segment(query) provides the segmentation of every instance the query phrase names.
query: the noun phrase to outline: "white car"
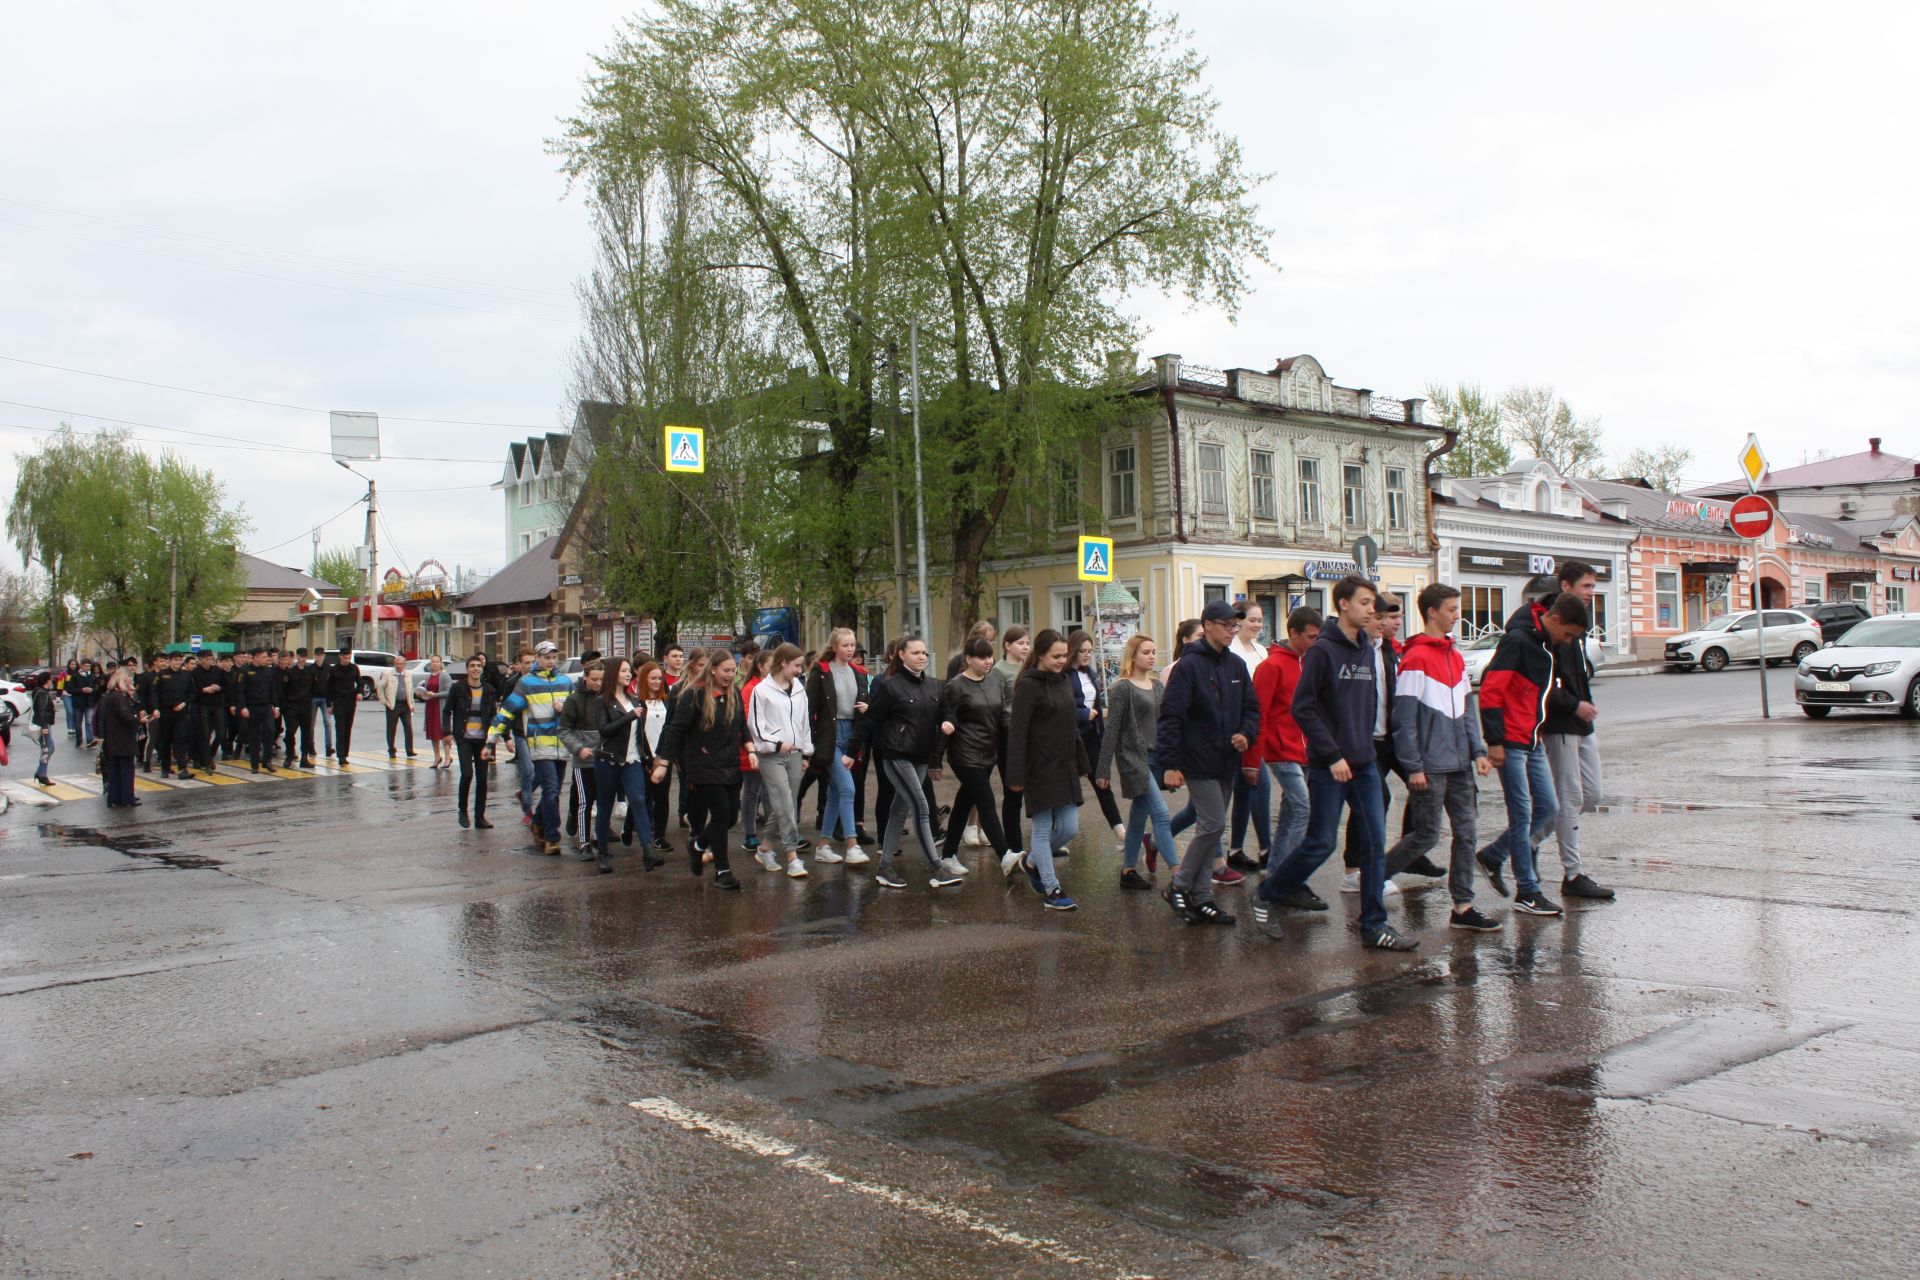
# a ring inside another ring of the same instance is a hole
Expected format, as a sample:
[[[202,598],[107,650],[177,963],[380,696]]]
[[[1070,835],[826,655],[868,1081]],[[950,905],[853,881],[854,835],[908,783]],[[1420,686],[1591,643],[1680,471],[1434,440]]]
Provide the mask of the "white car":
[[[32,704],[32,697],[25,685],[13,680],[0,680],[0,704],[12,713],[13,718],[23,724],[29,721]]]
[[[1733,662],[1758,662],[1761,612],[1747,611],[1717,617],[1696,630],[1667,641],[1663,658],[1668,669],[1720,672]],[[1823,640],[1818,622],[1798,610],[1769,609],[1764,611],[1765,661],[1773,664],[1798,663],[1821,647]]]
[[[1909,612],[1867,619],[1851,627],[1831,645],[1807,655],[1798,665],[1795,678],[1795,696],[1807,717],[1826,718],[1835,706],[1896,711],[1907,718],[1920,718],[1920,613]]]
[[[1470,684],[1476,688],[1480,685],[1497,649],[1502,632],[1494,631],[1462,647],[1462,654]],[[1589,662],[1597,671],[1604,661],[1599,638],[1589,634],[1584,641]]]

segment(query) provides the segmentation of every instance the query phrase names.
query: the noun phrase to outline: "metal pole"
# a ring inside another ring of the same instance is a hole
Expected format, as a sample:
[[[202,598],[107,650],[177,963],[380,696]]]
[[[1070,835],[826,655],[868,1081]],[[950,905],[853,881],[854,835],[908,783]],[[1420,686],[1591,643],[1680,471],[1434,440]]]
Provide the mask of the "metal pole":
[[[169,646],[177,642],[177,538],[170,541],[170,604],[169,627]]]
[[[374,591],[377,578],[377,490],[375,482],[369,479],[366,537],[369,550],[369,561],[366,574],[364,608],[366,627],[364,636],[356,636],[355,649],[379,649],[377,629],[377,605]]]
[[[918,324],[915,318],[910,323],[910,353],[917,532],[918,599],[921,618],[920,628],[923,638],[930,642],[932,637],[926,551],[926,530],[921,449],[920,379],[917,352]]]
[[[893,485],[890,493],[895,571],[896,603],[901,612],[902,622],[900,634],[905,634],[906,605],[908,598],[908,577],[905,550],[905,536],[904,517],[897,485]],[[889,442],[889,450],[896,458],[900,442],[901,413],[900,408],[900,372],[898,368],[897,345],[890,340],[887,346],[889,380],[892,388]]]
[[[1769,693],[1767,683],[1767,657],[1765,643],[1764,611],[1761,607],[1761,595],[1759,571],[1759,543],[1755,541],[1751,553],[1752,575],[1751,588],[1753,604],[1756,615],[1761,693],[1763,718],[1770,718]]]

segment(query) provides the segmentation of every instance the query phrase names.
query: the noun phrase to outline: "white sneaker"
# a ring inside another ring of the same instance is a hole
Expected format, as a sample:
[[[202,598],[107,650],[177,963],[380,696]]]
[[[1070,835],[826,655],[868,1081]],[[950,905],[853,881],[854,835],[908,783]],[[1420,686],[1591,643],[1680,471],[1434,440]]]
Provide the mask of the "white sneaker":
[[[1010,880],[1021,873],[1021,863],[1024,856],[1024,851],[1015,849],[1007,852],[1000,859],[1000,867],[1005,877]]]
[[[766,870],[772,872],[777,872],[781,870],[781,866],[777,856],[770,850],[763,848],[754,855],[757,862]]]
[[[803,862],[798,856],[794,856],[788,862],[786,868],[786,875],[793,879],[806,878],[809,874]]]
[[[1345,894],[1359,894],[1361,890],[1360,872],[1356,869],[1349,869],[1342,875],[1341,892]],[[1388,879],[1383,888],[1382,898],[1398,895],[1402,890],[1393,880]]]
[[[965,844],[976,847],[985,845],[987,841],[981,829],[977,823],[969,823],[965,828],[963,839]]]
[[[870,861],[869,857],[856,842],[848,846],[844,856],[844,862],[848,865],[867,865]]]
[[[829,843],[823,841],[816,849],[813,856],[816,863],[825,864],[840,864],[843,860],[842,855]]]
[[[1128,832],[1124,823],[1116,823],[1113,827],[1116,837],[1124,841]]]

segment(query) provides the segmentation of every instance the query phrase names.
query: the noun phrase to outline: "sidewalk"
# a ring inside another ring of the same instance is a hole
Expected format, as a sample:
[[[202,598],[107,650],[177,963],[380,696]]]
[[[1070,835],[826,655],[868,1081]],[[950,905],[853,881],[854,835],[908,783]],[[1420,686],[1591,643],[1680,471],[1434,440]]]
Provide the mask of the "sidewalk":
[[[1602,666],[1595,671],[1595,678],[1645,676],[1660,674],[1665,670],[1665,663],[1657,661],[1610,663]]]

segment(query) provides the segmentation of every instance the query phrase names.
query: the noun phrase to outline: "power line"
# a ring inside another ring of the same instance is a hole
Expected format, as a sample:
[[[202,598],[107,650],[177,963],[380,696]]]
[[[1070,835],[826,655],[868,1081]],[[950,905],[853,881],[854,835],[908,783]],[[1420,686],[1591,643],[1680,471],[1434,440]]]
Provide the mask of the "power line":
[[[292,542],[310,537],[315,530],[323,528],[345,515],[363,502],[365,498],[356,498],[339,512],[316,525],[311,526],[281,543],[268,547],[255,550],[249,550],[245,554],[257,556],[287,545]]]
[[[8,218],[0,218],[0,223],[130,253],[217,270],[314,288],[467,312],[570,325],[577,323],[574,319],[478,308],[450,302],[391,294],[287,276],[224,264],[210,262],[95,238]]]
[[[459,284],[567,299],[571,304],[571,297],[558,291],[487,281],[479,281],[442,274],[389,267],[274,246],[158,227],[52,207],[0,196],[0,204],[131,230],[139,233],[243,250],[257,251],[256,256],[272,257],[276,254],[293,254],[295,259],[273,258],[295,265],[305,265],[296,260],[303,258],[315,263],[359,268],[408,283],[403,277],[414,276],[424,281],[441,280]],[[528,301],[532,299],[503,298],[508,301]],[[422,287],[442,287],[425,283]]]
[[[326,409],[191,388],[87,370],[1,354],[0,360],[29,366],[153,388],[309,413],[332,413]],[[550,429],[535,424],[462,420],[425,417],[410,417],[381,414],[382,419],[388,421],[542,431]]]

